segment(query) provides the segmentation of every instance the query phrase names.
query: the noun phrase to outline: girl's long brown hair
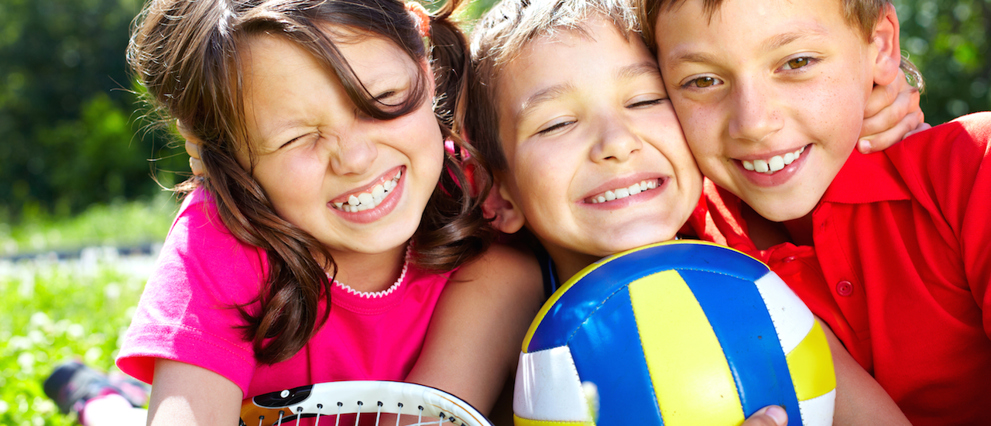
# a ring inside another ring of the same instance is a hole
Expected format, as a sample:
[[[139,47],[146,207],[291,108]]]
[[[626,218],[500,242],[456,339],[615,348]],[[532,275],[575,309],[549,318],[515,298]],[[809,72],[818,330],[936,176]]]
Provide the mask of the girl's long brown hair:
[[[404,3],[394,0],[150,0],[136,20],[126,57],[141,84],[147,89],[152,106],[169,122],[177,119],[202,141],[201,157],[209,177],[201,181],[192,179],[174,188],[186,194],[202,182],[215,198],[220,217],[228,229],[240,240],[267,251],[270,271],[256,301],[261,311],[252,314],[246,306],[236,306],[246,321],[244,336],[253,342],[256,359],[269,364],[288,359],[299,351],[329,316],[331,283],[326,271],[336,274],[337,267],[326,248],[310,235],[277,215],[262,187],[237,162],[235,153],[239,146],[247,147],[240,53],[252,35],[263,33],[281,35],[309,52],[340,80],[355,106],[370,117],[386,121],[409,113],[429,95],[425,72],[420,71],[410,95],[400,105],[384,108],[370,96],[322,25],[344,26],[357,33],[390,40],[418,63],[428,58],[428,49]],[[452,0],[431,19],[430,36],[437,88],[435,109],[443,135],[457,145],[456,154],[447,153],[444,170],[412,240],[414,264],[432,270],[451,270],[485,251],[492,236],[479,206],[488,190],[487,186],[474,197],[462,167],[466,157],[472,157],[480,182],[489,182],[487,167],[452,127],[463,109],[456,94],[463,93],[464,77],[468,68],[467,40],[450,17],[460,0]],[[328,307],[319,315],[321,302]]]

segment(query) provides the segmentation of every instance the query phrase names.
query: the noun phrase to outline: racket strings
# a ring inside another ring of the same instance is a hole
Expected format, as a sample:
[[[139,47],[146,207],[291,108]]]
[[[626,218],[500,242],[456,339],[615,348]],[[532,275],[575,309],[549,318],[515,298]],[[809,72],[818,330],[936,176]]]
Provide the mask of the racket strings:
[[[458,420],[456,416],[440,412],[435,422],[432,418],[425,420],[424,415],[426,410],[423,405],[417,405],[417,421],[413,424],[405,426],[423,426],[436,425],[441,426],[447,421],[453,424],[457,424]],[[345,403],[338,401],[336,415],[330,412],[323,412],[324,404],[316,404],[316,413],[311,414],[315,419],[314,426],[319,426],[321,417],[335,415],[335,426],[340,426],[341,417],[349,413],[344,411]],[[377,401],[375,415],[375,425],[381,425],[383,413],[395,414],[396,418],[395,422],[395,426],[400,426],[403,414],[401,414],[404,407],[403,402],[396,402],[397,408],[394,413],[385,411],[385,404],[381,401]],[[354,426],[361,426],[361,418],[362,414],[371,414],[371,412],[361,412],[365,404],[363,401],[356,401],[357,409],[350,413],[355,415],[355,419]],[[279,416],[275,423],[271,423],[272,426],[281,426],[286,419],[287,412],[283,410],[278,411]],[[263,415],[258,417],[258,426],[265,426],[265,416]],[[296,413],[303,413],[305,410],[303,406],[296,406]],[[463,425],[466,423],[462,422],[459,424]]]

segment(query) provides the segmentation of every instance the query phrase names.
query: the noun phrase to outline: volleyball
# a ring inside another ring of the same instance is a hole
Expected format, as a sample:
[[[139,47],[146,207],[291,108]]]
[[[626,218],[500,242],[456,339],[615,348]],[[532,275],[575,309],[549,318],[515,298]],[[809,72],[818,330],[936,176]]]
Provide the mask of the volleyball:
[[[647,246],[611,256],[585,268],[556,291],[539,312],[526,335],[517,372],[514,397],[514,418],[516,426],[557,424],[640,425],[738,425],[760,408],[774,404],[785,408],[791,425],[831,425],[837,383],[825,334],[805,304],[763,263],[736,250],[708,243],[682,240]]]

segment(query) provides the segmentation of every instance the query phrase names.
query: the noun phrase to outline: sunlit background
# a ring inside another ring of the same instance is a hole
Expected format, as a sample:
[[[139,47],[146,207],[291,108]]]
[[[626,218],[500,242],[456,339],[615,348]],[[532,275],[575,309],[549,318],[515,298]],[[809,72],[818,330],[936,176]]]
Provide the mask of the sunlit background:
[[[177,205],[163,189],[187,177],[187,158],[165,131],[153,127],[135,100],[135,87],[126,69],[124,55],[130,23],[143,3],[137,0],[0,0],[0,295],[0,425],[72,425],[73,418],[60,415],[41,390],[41,382],[57,362],[75,356],[102,370],[112,369],[118,339],[129,320],[157,248],[166,233]],[[991,0],[895,0],[902,26],[902,49],[920,68],[927,84],[921,103],[928,122],[934,125],[973,111],[991,110],[989,29],[991,25]],[[490,0],[468,4],[463,15],[468,23],[489,6]]]

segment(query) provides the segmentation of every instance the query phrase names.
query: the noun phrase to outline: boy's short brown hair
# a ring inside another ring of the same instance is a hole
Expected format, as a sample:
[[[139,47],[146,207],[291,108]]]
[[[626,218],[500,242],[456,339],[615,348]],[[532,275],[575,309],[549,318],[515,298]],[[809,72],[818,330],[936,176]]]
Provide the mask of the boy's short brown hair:
[[[598,14],[611,20],[619,32],[633,38],[641,29],[630,0],[502,0],[490,9],[475,25],[471,44],[472,70],[468,83],[467,98],[468,109],[464,118],[464,130],[468,138],[494,171],[504,171],[508,167],[499,136],[499,119],[494,99],[497,89],[497,80],[505,65],[519,54],[532,40],[557,31],[584,31],[584,24],[589,16]]]
[[[842,4],[844,17],[850,25],[859,30],[866,40],[870,39],[875,25],[880,18],[886,5],[890,3],[890,0],[840,0]],[[656,49],[656,43],[654,39],[654,24],[661,10],[669,10],[678,6],[686,0],[635,0],[639,18],[642,24],[645,41],[651,50]],[[702,0],[706,19],[710,18],[721,6],[724,0]]]
[[[866,42],[870,42],[875,26],[884,13],[885,7],[891,4],[891,0],[840,0],[843,11],[843,15],[849,25],[860,32]],[[644,40],[650,50],[656,54],[657,45],[654,32],[654,25],[660,12],[677,7],[687,0],[634,0]],[[923,82],[921,74],[911,61],[903,56],[900,66],[912,84],[922,90]],[[720,7],[725,0],[701,0],[706,14],[705,18],[709,19]]]

